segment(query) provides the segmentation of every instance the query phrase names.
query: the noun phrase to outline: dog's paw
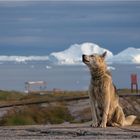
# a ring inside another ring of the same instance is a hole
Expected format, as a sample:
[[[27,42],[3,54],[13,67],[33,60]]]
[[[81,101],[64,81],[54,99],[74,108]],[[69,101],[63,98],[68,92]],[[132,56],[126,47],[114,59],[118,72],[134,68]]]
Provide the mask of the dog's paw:
[[[106,128],[106,123],[101,123],[100,126],[102,128]]]
[[[93,123],[89,126],[94,127],[98,127],[98,123]]]
[[[120,125],[114,122],[110,124],[112,125],[111,126],[115,127],[119,127]]]

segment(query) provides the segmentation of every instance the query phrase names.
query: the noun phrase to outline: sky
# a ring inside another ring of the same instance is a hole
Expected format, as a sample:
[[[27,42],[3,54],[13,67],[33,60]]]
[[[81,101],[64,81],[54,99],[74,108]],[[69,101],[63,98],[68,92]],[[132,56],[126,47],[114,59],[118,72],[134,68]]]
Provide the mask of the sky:
[[[36,1],[24,1],[20,0],[15,1],[11,0],[7,1],[0,1],[0,55],[47,55],[53,52],[62,51],[68,48],[73,44],[80,44],[86,42],[90,42],[98,44],[98,45],[111,51],[116,54],[125,49],[131,47],[140,48],[140,1],[122,0],[124,1],[119,0],[119,1],[112,0],[108,1],[104,0],[78,1],[62,1],[58,0],[42,1],[34,0]]]

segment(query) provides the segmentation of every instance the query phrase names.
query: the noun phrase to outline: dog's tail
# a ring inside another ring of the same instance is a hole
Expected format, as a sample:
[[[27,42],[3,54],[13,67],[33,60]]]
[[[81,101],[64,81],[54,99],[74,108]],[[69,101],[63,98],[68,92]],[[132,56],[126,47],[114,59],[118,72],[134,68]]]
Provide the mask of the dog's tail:
[[[128,126],[132,125],[134,121],[135,121],[137,117],[134,115],[130,115],[126,117],[124,122],[124,126]]]

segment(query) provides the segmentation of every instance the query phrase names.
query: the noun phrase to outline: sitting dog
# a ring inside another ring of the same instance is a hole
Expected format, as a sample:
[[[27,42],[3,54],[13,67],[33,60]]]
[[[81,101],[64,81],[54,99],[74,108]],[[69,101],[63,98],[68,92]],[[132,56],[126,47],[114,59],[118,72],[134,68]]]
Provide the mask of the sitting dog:
[[[132,124],[136,118],[136,116],[132,115],[125,117],[123,110],[119,103],[119,98],[117,94],[116,93],[115,88],[112,82],[112,78],[110,73],[108,72],[106,63],[105,62],[105,57],[107,53],[108,52],[105,52],[101,55],[96,54],[90,55],[84,55],[82,56],[83,62],[87,65],[90,70],[91,75],[91,79],[89,89],[89,96],[91,108],[92,118],[92,122],[91,126],[94,127],[104,127],[104,129],[107,125],[112,126],[125,126],[132,125]]]

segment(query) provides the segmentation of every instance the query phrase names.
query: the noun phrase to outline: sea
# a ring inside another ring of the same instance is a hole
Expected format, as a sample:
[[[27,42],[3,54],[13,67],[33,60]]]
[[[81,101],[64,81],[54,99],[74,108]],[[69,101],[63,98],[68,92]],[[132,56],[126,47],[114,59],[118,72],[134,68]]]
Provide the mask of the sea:
[[[53,89],[62,90],[87,90],[89,85],[90,79],[90,73],[86,65],[61,65],[51,64],[46,61],[31,61],[29,62],[24,63],[12,62],[0,62],[0,90],[9,90],[22,91],[22,92],[26,91],[25,83],[29,81],[35,82],[38,81],[44,81],[47,83],[43,90],[55,90]],[[125,88],[130,88],[130,75],[134,73],[137,74],[138,79],[138,83],[139,83],[140,77],[140,65],[136,64],[110,64],[109,67],[108,67],[112,74],[113,82],[115,84],[118,89]],[[40,87],[35,86],[34,85],[33,90],[40,90]]]

